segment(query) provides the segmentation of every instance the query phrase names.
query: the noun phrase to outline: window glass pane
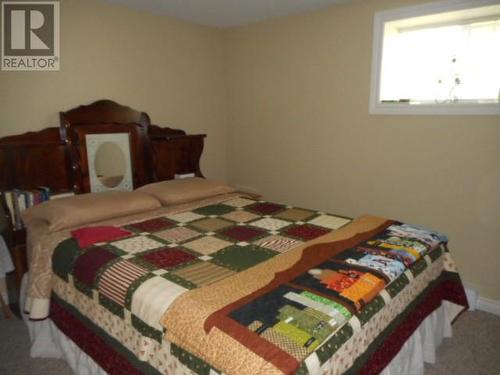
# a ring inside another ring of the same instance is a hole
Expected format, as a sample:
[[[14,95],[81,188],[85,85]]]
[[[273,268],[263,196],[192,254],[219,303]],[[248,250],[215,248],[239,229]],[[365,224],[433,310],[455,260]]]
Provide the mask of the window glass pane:
[[[500,93],[500,20],[488,20],[435,27],[397,28],[397,21],[386,23],[384,33],[380,93],[380,100],[387,101],[409,100],[413,103],[448,103],[457,101],[462,102],[498,102]]]

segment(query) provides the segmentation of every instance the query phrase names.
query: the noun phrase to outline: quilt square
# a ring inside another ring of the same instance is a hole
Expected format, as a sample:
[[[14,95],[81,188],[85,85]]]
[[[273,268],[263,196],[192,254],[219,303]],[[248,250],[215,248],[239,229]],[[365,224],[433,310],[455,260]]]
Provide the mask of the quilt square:
[[[286,230],[284,233],[289,236],[295,237],[305,241],[314,239],[325,234],[331,231],[328,229],[315,226],[313,225],[305,224],[303,225],[295,225]]]
[[[80,228],[71,232],[72,237],[76,239],[79,245],[82,249],[98,243],[115,240],[132,235],[133,233],[123,229],[112,226],[97,226],[93,227],[88,227]]]
[[[350,222],[352,220],[336,216],[323,214],[309,221],[308,222],[308,223],[323,227],[329,228],[332,229],[337,229]]]
[[[291,224],[290,222],[278,219],[270,218],[262,218],[262,219],[252,222],[251,225],[271,231],[277,231]]]
[[[228,269],[209,262],[200,262],[172,272],[174,274],[198,286],[208,285],[225,278],[234,274],[235,272]]]
[[[201,235],[200,233],[188,228],[184,227],[177,227],[158,232],[154,235],[165,240],[172,243],[180,243],[186,241],[195,237]]]
[[[146,236],[139,235],[139,236],[113,242],[111,244],[119,249],[124,251],[128,253],[134,253],[132,254],[138,253],[157,248],[160,248],[164,246],[164,244],[160,242],[150,238]]]
[[[261,215],[271,215],[276,213],[284,208],[284,207],[285,206],[267,202],[260,202],[254,204],[250,206],[245,207],[245,209],[247,209],[257,213]]]
[[[163,327],[159,323],[162,316],[170,304],[180,295],[187,291],[187,289],[168,280],[163,277],[158,276],[154,276],[143,283],[135,290],[132,296],[131,307],[131,312],[147,324],[157,330],[163,331]]]
[[[78,258],[78,256],[84,252],[78,246],[77,240],[71,237],[64,240],[57,245],[54,250],[52,257],[52,268],[54,273],[67,282],[72,278],[71,274],[73,270],[75,262]]]
[[[256,242],[255,244],[262,247],[276,251],[281,252],[285,252],[294,247],[298,246],[304,242],[294,239],[277,235],[273,235],[262,239]]]
[[[286,335],[282,333],[272,327],[267,329],[262,332],[261,336],[281,349],[292,356],[299,361],[302,361],[308,355],[308,351],[304,346],[297,343]]]
[[[228,206],[224,204],[213,204],[215,205],[211,205],[195,209],[192,211],[198,214],[209,216],[211,215],[215,215],[219,216],[225,214],[234,210],[234,207]]]
[[[253,200],[248,199],[244,198],[235,198],[237,199],[232,199],[224,202],[225,205],[229,205],[230,206],[239,208],[247,206],[256,202]]]
[[[175,225],[173,222],[163,217],[159,217],[161,218],[156,218],[128,225],[129,227],[141,232],[155,232],[166,229]]]
[[[150,252],[146,254],[140,256],[156,266],[162,268],[171,268],[181,264],[189,262],[196,258],[195,256],[184,251],[178,248],[164,248],[157,251]]]
[[[115,302],[121,306],[124,306],[128,290],[134,281],[148,273],[149,271],[127,260],[120,260],[106,269],[99,279],[98,285],[98,289],[100,293]]]
[[[92,248],[83,253],[76,261],[73,270],[73,274],[75,279],[88,287],[93,287],[99,269],[111,261],[117,258],[117,256],[106,249],[100,248]]]
[[[219,232],[223,235],[238,241],[251,241],[257,237],[264,235],[266,233],[264,230],[247,226],[236,226],[238,227],[233,227],[226,230]]]
[[[190,212],[180,212],[182,213],[170,214],[172,215],[167,215],[168,218],[180,223],[186,223],[203,218],[205,216],[196,213]]]
[[[183,244],[184,247],[205,255],[209,255],[233,244],[232,243],[212,236],[206,236],[196,240]]]
[[[234,225],[233,223],[226,220],[221,219],[217,218],[208,218],[193,222],[190,223],[191,226],[201,230],[210,232],[215,231]]]
[[[284,219],[292,221],[303,221],[311,217],[316,214],[314,212],[302,209],[296,208],[289,208],[277,214],[275,217]]]
[[[243,223],[259,218],[259,216],[249,212],[240,210],[236,210],[238,211],[233,211],[224,215],[222,215],[222,218],[228,219],[235,222],[239,223]]]
[[[241,271],[251,267],[268,259],[277,254],[277,252],[255,246],[244,246],[244,247],[235,245],[224,249],[212,255],[213,257],[212,262],[235,271]]]

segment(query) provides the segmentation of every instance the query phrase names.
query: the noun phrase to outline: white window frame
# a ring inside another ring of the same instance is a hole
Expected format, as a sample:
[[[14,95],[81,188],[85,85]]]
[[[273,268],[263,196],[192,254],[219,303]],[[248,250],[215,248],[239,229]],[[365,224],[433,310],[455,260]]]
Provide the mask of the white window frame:
[[[374,15],[373,44],[373,48],[369,110],[369,114],[399,115],[500,115],[500,103],[470,103],[422,104],[414,105],[407,103],[382,103],[379,98],[380,88],[381,64],[385,23],[401,19],[416,17],[439,13],[498,4],[500,0],[446,0],[438,2],[406,7],[402,8],[378,12]]]

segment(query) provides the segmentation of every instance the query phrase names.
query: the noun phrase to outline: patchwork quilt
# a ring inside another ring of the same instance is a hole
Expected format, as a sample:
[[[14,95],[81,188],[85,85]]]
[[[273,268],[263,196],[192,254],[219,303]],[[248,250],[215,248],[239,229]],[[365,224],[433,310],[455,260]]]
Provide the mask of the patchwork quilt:
[[[62,318],[65,310],[94,327],[110,346],[114,347],[143,373],[175,373],[176,369],[171,360],[172,354],[194,373],[263,374],[317,373],[327,366],[337,374],[360,368],[369,362],[359,360],[377,338],[390,333],[386,330],[401,315],[417,311],[409,306],[428,292],[430,288],[443,278],[447,287],[434,303],[447,299],[466,306],[463,289],[446,246],[447,238],[437,232],[420,227],[368,216],[355,220],[315,211],[241,197],[233,197],[223,201],[126,225],[83,228],[76,230],[55,249],[53,257],[53,299],[51,317],[67,335],[73,329]],[[115,365],[105,368],[109,358],[100,363],[109,373],[120,373]]]
[[[161,344],[164,331],[159,319],[173,301],[188,290],[210,285],[330,232],[350,222],[350,219],[315,211],[241,197],[234,198],[181,212],[119,226],[106,226],[82,228],[72,232],[72,237],[61,242],[54,251],[52,262],[54,276],[53,287],[54,298],[77,308],[78,312],[104,327],[112,330],[118,323],[110,323],[121,320],[133,328],[138,339],[127,344],[128,349],[143,359],[154,345]],[[113,334],[124,341],[127,335],[122,330]]]
[[[280,257],[254,267],[251,273],[241,274],[217,284],[217,288],[192,291],[176,300],[162,319],[167,339],[188,353],[184,358],[185,364],[196,363],[189,359],[193,355],[227,374],[290,374],[363,372],[378,373],[386,366],[412,332],[408,327],[416,329],[425,316],[421,311],[431,312],[445,299],[467,307],[464,291],[446,247],[447,238],[439,233],[419,227],[374,217],[365,216],[311,244],[293,249]],[[417,317],[403,324],[404,332],[385,342],[396,329],[395,322],[413,314]],[[383,344],[391,347],[382,349],[382,359],[374,361],[363,353],[374,354]]]

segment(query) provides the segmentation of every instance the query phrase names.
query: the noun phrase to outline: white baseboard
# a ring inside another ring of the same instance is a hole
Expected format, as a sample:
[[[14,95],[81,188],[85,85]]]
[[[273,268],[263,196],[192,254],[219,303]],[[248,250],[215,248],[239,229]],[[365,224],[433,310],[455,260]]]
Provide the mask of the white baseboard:
[[[465,291],[466,293],[470,311],[478,310],[494,314],[500,316],[500,301],[490,299],[483,297],[481,297],[475,289],[466,286]]]
[[[477,304],[478,300],[478,294],[477,290],[473,289],[474,288],[465,287],[465,291],[467,298],[469,306],[469,310],[472,311],[476,310],[478,308]]]
[[[479,297],[477,303],[477,309],[483,311],[500,316],[500,301],[498,301],[482,297]]]

